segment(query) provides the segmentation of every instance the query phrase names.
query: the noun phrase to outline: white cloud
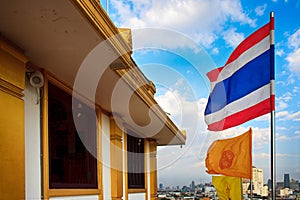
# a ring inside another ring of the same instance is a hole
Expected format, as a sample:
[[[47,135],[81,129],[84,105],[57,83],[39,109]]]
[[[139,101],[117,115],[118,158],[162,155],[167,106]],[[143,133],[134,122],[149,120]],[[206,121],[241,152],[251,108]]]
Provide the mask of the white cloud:
[[[299,76],[300,76],[300,29],[297,30],[297,31],[290,36],[289,35],[288,41],[288,45],[292,50],[292,52],[287,55],[286,60],[288,61],[288,65],[291,72],[296,75]]]
[[[275,54],[278,56],[282,57],[285,53],[285,51],[283,50],[286,46],[283,41],[279,42],[276,42],[275,47]]]
[[[276,140],[290,140],[293,138],[286,136],[288,135],[280,135],[276,137]]]
[[[281,96],[280,97],[276,97],[276,108],[278,111],[285,110],[288,106],[288,102],[290,102],[293,98],[294,94],[290,93],[291,92],[287,92],[285,93]]]
[[[288,101],[292,100],[292,96],[294,96],[289,92],[287,92],[280,97],[278,98],[281,100],[285,101],[286,102],[290,102]]]
[[[277,134],[276,136],[276,140],[280,141],[281,139],[281,141],[294,140],[300,138],[300,133],[299,131],[295,131],[294,135],[288,135],[284,134],[284,135]],[[278,130],[277,126],[276,129]]]
[[[279,153],[275,155],[278,157],[285,157],[283,158],[288,157],[299,157],[300,155],[298,154],[281,154]]]
[[[294,85],[293,92],[295,94],[299,93],[300,89],[299,87],[295,86]]]
[[[290,85],[295,83],[297,81],[294,79],[294,75],[292,74],[290,74],[287,79],[288,80],[284,80],[286,81],[286,85]]]
[[[290,48],[297,49],[300,47],[300,28],[288,38],[288,44]]]
[[[265,159],[263,160],[268,159],[270,158],[270,154],[266,153],[258,153],[256,154],[255,154],[252,156],[256,159]]]
[[[157,101],[164,111],[170,113],[170,118],[182,129],[186,129],[189,134],[189,138],[194,137],[195,134],[199,132],[198,128],[200,123],[201,123],[203,129],[204,117],[204,111],[206,104],[207,100],[203,98],[198,100],[189,100],[184,96],[177,90],[169,89],[166,93],[156,97]]]
[[[187,181],[193,180],[194,174],[200,171],[200,175],[202,179],[210,179],[205,172],[205,162],[206,151],[211,142],[216,139],[217,135],[215,134],[209,134],[205,131],[206,127],[204,120],[204,111],[207,101],[205,98],[197,99],[192,99],[185,97],[187,95],[178,90],[183,83],[179,80],[163,94],[156,97],[156,99],[160,106],[166,111],[170,112],[170,118],[182,129],[187,129],[187,139],[186,144],[181,147],[177,146],[172,146],[161,148],[159,148],[157,158],[158,156],[158,171],[160,181],[168,180],[166,182],[176,182],[176,184],[186,184]],[[186,171],[184,178],[180,172],[183,167]],[[190,165],[186,165],[186,163],[190,163]]]
[[[223,37],[227,45],[229,45],[231,47],[235,48],[240,42],[244,40],[244,35],[245,34],[236,32],[236,28],[232,28],[224,32]]]
[[[140,28],[151,27],[169,29],[178,31],[192,38],[197,42],[207,47],[211,47],[213,42],[217,39],[217,35],[224,31],[224,24],[229,21],[249,25],[252,27],[256,27],[256,21],[250,18],[243,9],[240,0],[215,0],[207,1],[189,0],[185,1],[177,0],[151,1],[141,0],[131,0],[127,1],[119,0],[112,0],[111,2],[113,9],[112,17],[118,26],[133,28]]]
[[[215,49],[214,47],[211,52],[214,56],[215,55],[219,54],[219,49],[215,47]]]
[[[283,49],[276,49],[276,52],[275,50],[276,55],[280,56],[281,58],[285,53]]]
[[[289,54],[288,55],[286,59],[287,60],[289,64],[289,68],[292,73],[294,73],[299,76],[300,74],[300,48],[298,49],[293,52]]]
[[[291,113],[287,118],[287,119],[295,121],[300,121],[300,111],[297,112],[293,113]]]
[[[282,101],[277,101],[276,104],[276,108],[278,111],[286,109],[288,106],[288,104],[286,102]]]
[[[264,13],[266,9],[267,5],[268,4],[263,4],[265,5],[258,6],[255,8],[255,12],[257,16],[262,16]]]
[[[286,127],[276,126],[276,130],[287,130],[287,128]]]
[[[276,118],[286,118],[289,114],[289,112],[287,111],[282,111],[277,113],[276,114]]]
[[[300,111],[299,111],[292,113],[291,113],[287,111],[282,111],[277,113],[276,114],[276,118],[278,118],[280,120],[289,120],[296,121],[300,121]]]

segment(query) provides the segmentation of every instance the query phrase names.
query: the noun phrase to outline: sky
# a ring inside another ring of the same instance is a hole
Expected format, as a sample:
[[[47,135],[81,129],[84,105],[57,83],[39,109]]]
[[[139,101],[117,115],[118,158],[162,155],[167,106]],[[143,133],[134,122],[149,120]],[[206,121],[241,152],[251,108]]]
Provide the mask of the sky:
[[[263,169],[265,184],[270,177],[270,114],[265,115],[233,128],[218,132],[208,131],[204,119],[204,111],[209,94],[210,88],[206,73],[214,68],[223,66],[236,46],[249,35],[269,21],[270,12],[275,11],[275,84],[276,106],[276,181],[283,181],[283,173],[289,173],[291,178],[300,180],[300,26],[300,0],[177,0],[110,0],[107,12],[117,27],[128,28],[132,29],[133,45],[133,57],[135,61],[149,80],[153,81],[157,89],[155,98],[159,104],[180,129],[186,130],[187,134],[186,145],[161,147],[158,148],[158,182],[166,186],[189,185],[194,180],[197,184],[211,181],[211,175],[206,174],[205,161],[206,153],[209,146],[214,140],[228,138],[242,134],[252,127],[253,131],[253,166]],[[102,1],[104,9],[106,1]]]

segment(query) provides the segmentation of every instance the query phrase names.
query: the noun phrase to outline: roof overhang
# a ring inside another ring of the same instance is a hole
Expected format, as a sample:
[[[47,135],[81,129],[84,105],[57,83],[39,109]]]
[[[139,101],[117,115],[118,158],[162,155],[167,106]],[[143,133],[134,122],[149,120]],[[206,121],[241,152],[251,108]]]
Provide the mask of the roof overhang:
[[[94,96],[88,95],[91,100],[95,100],[96,104],[108,113],[112,113],[116,120],[129,128],[134,130],[142,137],[155,139],[158,145],[172,145],[185,143],[185,136],[174,124],[159,106],[148,89],[149,82],[135,64],[130,55],[131,48],[122,37],[116,36],[119,32],[97,1],[73,0],[66,1],[64,0],[57,1],[49,0],[44,1],[36,0],[23,1],[15,0],[11,0],[4,3],[0,9],[0,31],[3,35],[25,51],[25,55],[29,58],[30,62],[34,65],[44,69],[72,88],[78,79],[78,73],[81,69],[85,60],[91,55],[92,50],[99,45],[103,46],[103,55],[99,55],[99,63],[97,69],[101,70],[101,77],[98,76],[99,81],[95,87]],[[107,57],[117,58],[107,65],[100,60]],[[77,87],[79,93],[85,96],[88,89]],[[94,71],[89,71],[91,77],[95,76]],[[120,98],[113,98],[122,95],[128,99]],[[87,79],[88,86],[92,83]],[[127,94],[131,94],[129,98]]]

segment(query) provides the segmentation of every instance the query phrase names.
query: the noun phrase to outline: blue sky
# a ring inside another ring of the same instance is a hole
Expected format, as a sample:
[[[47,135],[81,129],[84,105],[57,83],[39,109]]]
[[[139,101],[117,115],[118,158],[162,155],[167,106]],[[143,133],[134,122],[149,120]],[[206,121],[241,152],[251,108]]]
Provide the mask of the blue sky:
[[[133,44],[134,52],[133,56],[136,62],[148,78],[154,82],[157,88],[156,99],[164,110],[170,114],[170,118],[181,128],[187,130],[187,142],[185,146],[160,147],[158,151],[158,169],[159,183],[166,185],[189,185],[193,179],[196,183],[211,181],[211,176],[205,173],[205,158],[207,148],[214,140],[236,136],[246,131],[249,127],[253,127],[253,163],[256,167],[264,169],[265,182],[270,176],[270,144],[269,115],[263,116],[239,126],[217,133],[207,131],[203,118],[203,113],[209,93],[209,84],[205,74],[213,68],[223,66],[234,48],[247,36],[269,21],[270,10],[275,12],[276,94],[276,146],[277,180],[282,182],[284,173],[289,173],[291,178],[300,180],[300,28],[300,0],[253,0],[249,1],[243,0],[152,0],[109,0],[108,12],[117,27],[124,27],[133,29]]]

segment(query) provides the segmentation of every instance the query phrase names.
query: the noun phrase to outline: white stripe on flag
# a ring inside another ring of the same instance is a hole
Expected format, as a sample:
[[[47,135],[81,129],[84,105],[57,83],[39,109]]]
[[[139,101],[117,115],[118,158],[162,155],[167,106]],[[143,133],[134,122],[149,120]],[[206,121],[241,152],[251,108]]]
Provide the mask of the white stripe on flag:
[[[219,121],[225,118],[241,111],[245,109],[255,105],[269,98],[270,98],[270,84],[268,84],[264,86],[241,98],[227,105],[222,109],[213,113],[206,115],[205,116],[205,120],[207,124],[211,124]],[[235,112],[230,112],[230,111],[234,111]]]
[[[253,46],[243,53],[235,60],[230,63],[223,68],[218,77],[216,81],[212,82],[211,83],[211,91],[212,91],[216,84],[228,78],[241,68],[246,64],[257,57],[265,52],[270,49],[270,37],[269,35],[266,37],[258,43]]]

